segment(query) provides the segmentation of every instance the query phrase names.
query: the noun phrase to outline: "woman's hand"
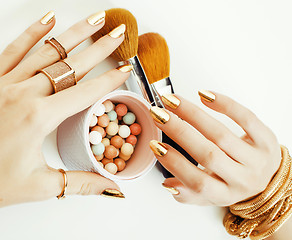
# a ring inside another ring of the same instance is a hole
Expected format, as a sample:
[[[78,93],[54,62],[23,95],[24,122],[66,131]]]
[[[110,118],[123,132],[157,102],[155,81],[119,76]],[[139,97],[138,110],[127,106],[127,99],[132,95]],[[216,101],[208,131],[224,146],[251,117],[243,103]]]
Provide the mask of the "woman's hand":
[[[150,146],[163,166],[176,177],[166,179],[163,184],[173,195],[177,201],[185,203],[194,203],[202,205],[209,205],[228,206],[256,195],[264,190],[279,167],[281,160],[281,150],[276,138],[272,131],[259,120],[251,111],[224,95],[202,90],[199,94],[204,105],[231,118],[245,131],[246,135],[240,138],[230,131],[227,127],[190,102],[177,95],[163,95],[163,101],[169,111],[156,107],[151,108],[151,112],[157,126],[182,147],[205,169],[203,170],[197,167],[184,158],[180,153],[168,145],[151,140]]]
[[[32,201],[44,200],[59,195],[62,191],[64,182],[63,176],[58,170],[50,168],[46,163],[41,151],[41,147],[45,137],[50,133],[64,120],[70,116],[86,108],[98,100],[102,96],[118,87],[128,78],[130,74],[114,69],[100,76],[52,95],[53,89],[49,79],[42,73],[36,74],[37,71],[54,63],[60,59],[59,53],[49,44],[45,44],[34,53],[21,62],[20,62],[29,50],[44,36],[52,29],[55,23],[55,14],[51,13],[44,18],[32,25],[4,50],[0,57],[0,180],[0,206]],[[64,60],[74,69],[78,81],[94,67],[108,56],[122,43],[124,37],[122,33],[120,37],[114,38],[108,35],[99,40],[79,53]],[[68,186],[66,194],[100,194],[106,189],[120,189],[115,183],[94,173],[78,171],[67,172],[68,180]],[[102,12],[92,16],[91,21],[83,20],[74,25],[56,38],[65,48],[69,52],[94,33],[104,26],[104,18],[96,23]]]

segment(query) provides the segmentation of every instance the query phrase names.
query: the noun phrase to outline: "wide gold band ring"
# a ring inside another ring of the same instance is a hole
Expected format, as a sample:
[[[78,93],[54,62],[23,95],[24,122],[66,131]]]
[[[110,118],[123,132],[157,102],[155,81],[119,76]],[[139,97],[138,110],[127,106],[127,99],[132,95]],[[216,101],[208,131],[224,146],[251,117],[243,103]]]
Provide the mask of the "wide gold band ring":
[[[49,38],[45,40],[45,44],[47,43],[54,47],[57,51],[59,54],[61,58],[62,59],[63,59],[67,58],[67,54],[66,50],[58,40],[57,40],[53,37],[49,37]]]
[[[62,173],[64,180],[64,184],[63,188],[61,192],[58,196],[55,196],[59,199],[63,199],[65,198],[65,194],[67,187],[68,183],[68,179],[67,176],[66,171],[65,171],[62,169],[57,170]]]
[[[47,76],[51,82],[54,89],[54,92],[58,92],[75,85],[77,84],[77,80],[75,74],[75,72],[69,64],[62,60],[60,60],[52,65],[45,68],[39,71]]]

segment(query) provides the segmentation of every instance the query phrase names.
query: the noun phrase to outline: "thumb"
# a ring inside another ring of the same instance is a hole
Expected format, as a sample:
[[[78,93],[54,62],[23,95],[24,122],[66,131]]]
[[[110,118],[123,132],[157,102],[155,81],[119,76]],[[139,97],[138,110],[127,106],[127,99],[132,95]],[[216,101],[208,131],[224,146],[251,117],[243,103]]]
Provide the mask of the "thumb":
[[[92,172],[78,171],[66,171],[67,179],[67,188],[64,195],[76,195],[74,194],[83,195],[101,195],[106,197],[121,198],[125,198],[122,192],[121,193],[118,185],[112,181],[103,177],[98,174]],[[51,183],[55,190],[53,190],[52,195],[57,196],[61,193],[64,187],[64,176],[59,170],[55,169],[51,169],[50,174],[49,172],[50,177],[49,178]]]

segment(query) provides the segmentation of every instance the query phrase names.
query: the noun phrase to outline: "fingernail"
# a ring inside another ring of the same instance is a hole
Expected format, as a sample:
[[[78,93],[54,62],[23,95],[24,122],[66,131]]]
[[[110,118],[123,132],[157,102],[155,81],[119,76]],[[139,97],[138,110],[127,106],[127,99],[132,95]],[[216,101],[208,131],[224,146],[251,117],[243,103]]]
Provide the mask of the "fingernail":
[[[162,101],[169,107],[173,109],[176,109],[180,104],[180,100],[173,94],[164,94],[162,97]]]
[[[48,24],[51,22],[52,22],[52,21],[55,16],[55,15],[54,11],[50,11],[40,20],[41,24],[47,25]]]
[[[154,153],[155,154],[161,157],[165,155],[167,153],[167,149],[165,145],[162,143],[156,140],[151,140],[149,144],[151,149]]]
[[[213,102],[215,99],[215,95],[209,91],[207,90],[199,90],[198,92],[199,96],[205,100],[205,101],[209,102]]]
[[[87,20],[87,21],[89,24],[94,26],[99,24],[105,20],[105,11],[100,11],[90,16]]]
[[[125,64],[127,65],[123,65],[116,68],[118,70],[119,70],[124,73],[130,72],[133,68],[134,67],[130,64]]]
[[[175,188],[167,186],[163,183],[162,182],[162,186],[172,194],[175,195],[177,195],[181,193]]]
[[[150,110],[151,114],[151,115],[155,121],[161,124],[165,124],[170,119],[170,115],[162,108],[155,106],[153,108],[152,106]]]
[[[114,189],[105,189],[101,194],[101,196],[113,198],[125,198],[124,194],[118,190]]]
[[[124,24],[122,24],[120,25],[114,29],[109,33],[108,34],[109,36],[116,39],[117,38],[121,37],[124,33],[126,29],[126,25]]]

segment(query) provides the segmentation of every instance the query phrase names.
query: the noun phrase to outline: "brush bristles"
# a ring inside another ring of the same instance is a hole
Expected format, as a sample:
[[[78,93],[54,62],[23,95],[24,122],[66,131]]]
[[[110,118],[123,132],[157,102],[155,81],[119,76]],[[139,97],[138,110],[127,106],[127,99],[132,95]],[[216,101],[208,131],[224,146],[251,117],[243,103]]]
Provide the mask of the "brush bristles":
[[[165,39],[157,33],[147,33],[140,36],[139,37],[138,52],[138,56],[150,84],[151,84],[165,78],[169,77],[170,67],[170,59],[168,46]]]
[[[123,43],[110,55],[115,59],[119,61],[124,61],[129,59],[137,55],[138,45],[138,29],[137,22],[134,16],[128,10],[120,8],[115,8],[107,10],[106,9],[105,23],[104,27],[97,32],[92,36],[93,41],[95,41],[107,34],[112,30],[117,27],[121,24],[126,24],[126,30],[124,35],[125,37]]]

